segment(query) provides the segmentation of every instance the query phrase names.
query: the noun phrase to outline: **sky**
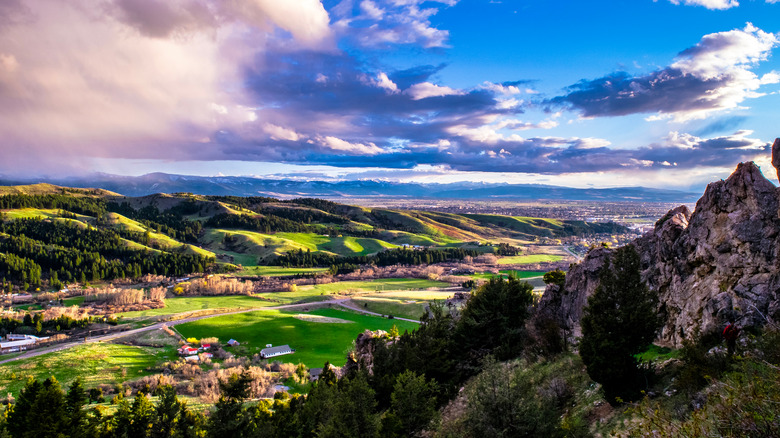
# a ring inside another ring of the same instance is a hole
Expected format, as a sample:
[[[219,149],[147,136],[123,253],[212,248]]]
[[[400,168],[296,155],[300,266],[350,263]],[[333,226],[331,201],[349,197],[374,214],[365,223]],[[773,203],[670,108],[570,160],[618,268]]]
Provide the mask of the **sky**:
[[[197,175],[242,175],[304,179],[366,179],[446,183],[455,181],[533,183],[586,187],[636,186],[693,189],[729,175],[740,161],[754,160],[774,183],[778,182],[770,162],[771,143],[780,135],[780,62],[775,53],[780,41],[780,0],[545,0],[72,0],[0,0],[0,176],[33,178],[104,173],[135,175],[157,172]]]

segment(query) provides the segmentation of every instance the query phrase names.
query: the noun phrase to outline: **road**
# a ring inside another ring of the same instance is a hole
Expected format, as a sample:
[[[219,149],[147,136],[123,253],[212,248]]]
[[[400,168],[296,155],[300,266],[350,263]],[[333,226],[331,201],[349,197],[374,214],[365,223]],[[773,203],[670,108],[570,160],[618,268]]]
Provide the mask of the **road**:
[[[70,348],[80,345],[91,343],[108,341],[149,331],[162,329],[163,325],[169,327],[198,320],[215,317],[249,312],[263,310],[289,309],[303,307],[309,307],[325,305],[337,305],[355,311],[377,316],[385,316],[380,314],[372,312],[356,307],[351,306],[346,303],[351,298],[342,298],[323,301],[306,303],[281,305],[272,307],[264,307],[248,309],[190,317],[172,321],[167,321],[140,328],[92,337],[85,340],[65,343],[46,348],[43,348],[27,351],[18,356],[0,361],[1,364],[37,356]],[[421,322],[416,320],[403,318],[394,318],[401,320],[418,323]]]
[[[574,257],[578,262],[582,260],[582,257],[577,254],[571,250],[571,248],[567,246],[563,246],[562,248],[568,253]]]

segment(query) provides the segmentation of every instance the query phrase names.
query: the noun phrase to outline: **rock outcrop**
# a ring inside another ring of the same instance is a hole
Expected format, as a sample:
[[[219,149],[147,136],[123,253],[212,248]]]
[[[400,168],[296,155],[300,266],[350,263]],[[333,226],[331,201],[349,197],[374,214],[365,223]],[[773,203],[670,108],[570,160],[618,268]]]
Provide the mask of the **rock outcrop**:
[[[659,311],[666,320],[657,340],[663,345],[679,347],[683,340],[698,332],[705,333],[720,329],[728,319],[734,319],[743,327],[756,327],[780,318],[780,190],[765,178],[754,163],[740,163],[729,179],[710,183],[692,214],[685,205],[673,209],[657,222],[653,230],[633,242],[641,258],[642,276],[650,288],[659,294]],[[582,262],[569,270],[563,292],[552,286],[544,293],[541,306],[554,314],[575,336],[579,335],[579,320],[588,297],[597,287],[600,270],[611,253],[610,249],[600,248],[591,251]],[[774,143],[773,163],[780,169],[780,139]]]

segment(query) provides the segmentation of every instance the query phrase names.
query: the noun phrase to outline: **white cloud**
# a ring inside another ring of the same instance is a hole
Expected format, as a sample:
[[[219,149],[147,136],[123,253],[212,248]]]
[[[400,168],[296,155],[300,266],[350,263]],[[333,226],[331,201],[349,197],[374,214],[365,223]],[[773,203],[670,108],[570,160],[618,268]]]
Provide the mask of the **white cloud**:
[[[404,93],[412,97],[412,99],[417,100],[433,97],[439,97],[451,95],[461,95],[466,94],[462,91],[445,86],[441,86],[428,82],[421,82],[413,85],[404,91]]]
[[[332,136],[323,136],[317,137],[317,141],[320,145],[335,151],[359,155],[375,155],[384,151],[372,142],[364,143],[352,143],[342,139]]]
[[[387,90],[392,93],[395,93],[399,91],[398,87],[393,81],[389,79],[386,73],[380,72],[377,76],[375,83],[375,85],[379,87]]]
[[[333,9],[336,13],[334,28],[347,35],[352,35],[357,42],[366,47],[376,47],[388,44],[416,44],[426,48],[447,47],[448,31],[435,28],[429,18],[438,12],[441,5],[448,6],[454,6],[458,0],[436,1],[414,0],[363,0],[360,4],[360,15],[356,17],[352,15],[352,7],[337,7]],[[352,2],[344,2],[343,5],[348,5]]]
[[[269,134],[272,139],[277,140],[297,141],[306,138],[302,135],[291,129],[286,128],[269,123],[264,124],[264,131]]]
[[[738,0],[670,0],[670,2],[676,5],[682,4],[694,6],[702,6],[708,9],[717,10],[723,10],[739,6]]]

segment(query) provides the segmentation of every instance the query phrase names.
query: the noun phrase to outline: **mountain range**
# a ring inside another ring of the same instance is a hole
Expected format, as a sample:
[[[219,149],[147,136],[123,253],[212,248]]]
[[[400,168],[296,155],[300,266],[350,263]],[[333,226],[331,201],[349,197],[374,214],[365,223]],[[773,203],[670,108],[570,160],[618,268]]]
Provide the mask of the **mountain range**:
[[[208,177],[153,173],[140,176],[122,176],[100,173],[89,176],[75,178],[12,180],[0,179],[0,185],[17,185],[43,182],[72,187],[104,189],[127,196],[141,196],[158,193],[180,193],[184,192],[205,195],[262,196],[282,198],[312,197],[328,199],[371,198],[522,200],[623,201],[661,202],[685,203],[695,201],[698,196],[691,192],[640,187],[600,188],[576,188],[535,184],[496,184],[465,182],[439,184],[405,183],[369,180],[333,181],[307,181],[231,176]]]

